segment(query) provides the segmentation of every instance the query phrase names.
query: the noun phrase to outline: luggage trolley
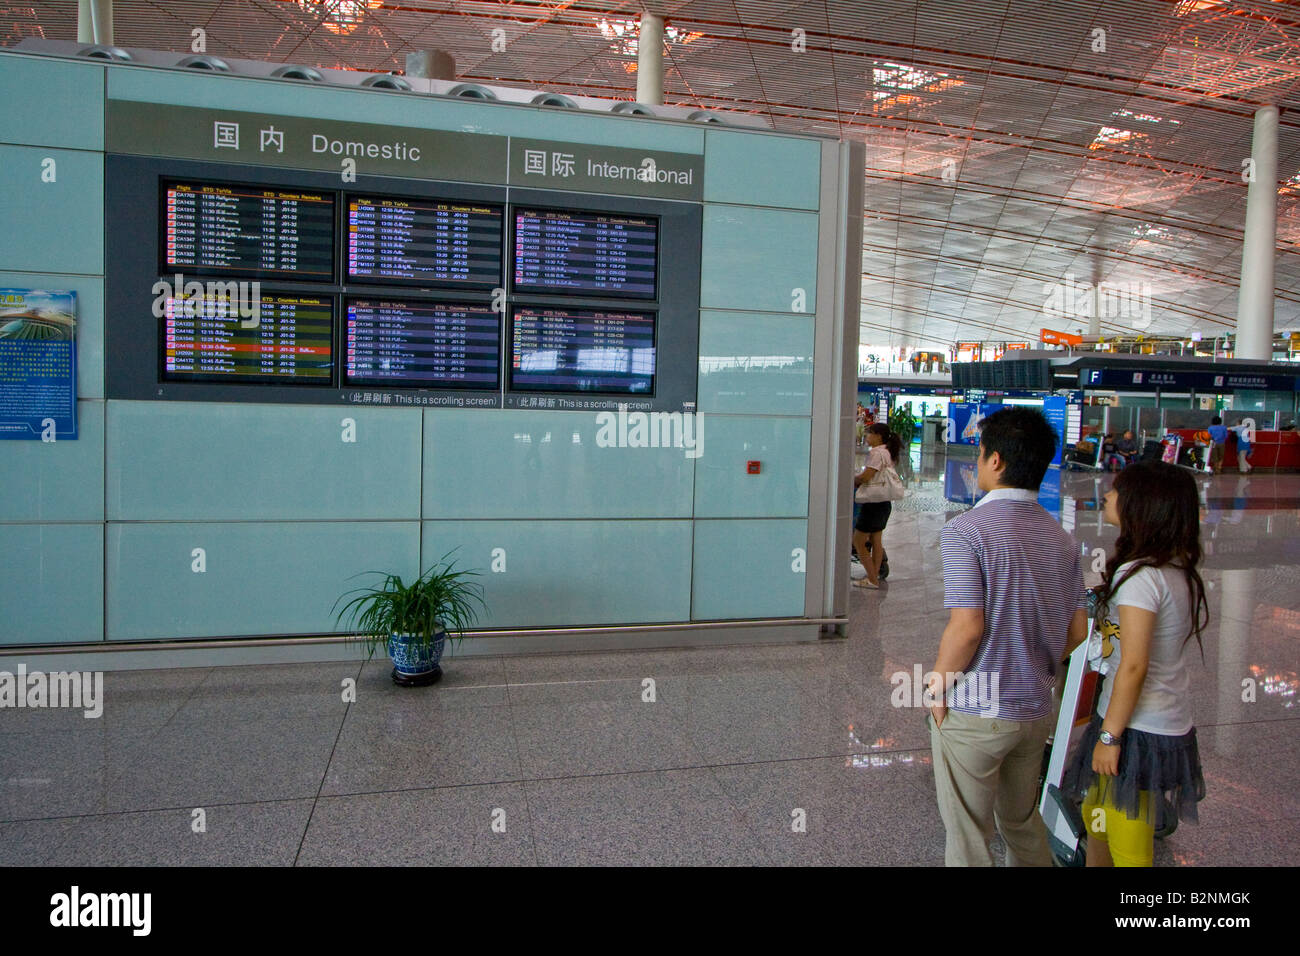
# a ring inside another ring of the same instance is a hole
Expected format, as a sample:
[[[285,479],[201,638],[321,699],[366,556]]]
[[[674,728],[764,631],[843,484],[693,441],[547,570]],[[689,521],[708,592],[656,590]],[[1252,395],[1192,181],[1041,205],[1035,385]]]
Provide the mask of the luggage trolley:
[[[1075,799],[1059,790],[1065,768],[1084,734],[1096,705],[1102,675],[1090,665],[1089,654],[1094,628],[1092,598],[1090,593],[1088,636],[1067,659],[1067,670],[1057,722],[1044,754],[1044,767],[1039,800],[1039,811],[1048,831],[1050,848],[1056,864],[1063,867],[1083,867],[1086,862],[1087,824]],[[1177,830],[1177,817],[1161,792],[1152,796],[1159,801],[1156,813],[1155,837],[1162,840]]]

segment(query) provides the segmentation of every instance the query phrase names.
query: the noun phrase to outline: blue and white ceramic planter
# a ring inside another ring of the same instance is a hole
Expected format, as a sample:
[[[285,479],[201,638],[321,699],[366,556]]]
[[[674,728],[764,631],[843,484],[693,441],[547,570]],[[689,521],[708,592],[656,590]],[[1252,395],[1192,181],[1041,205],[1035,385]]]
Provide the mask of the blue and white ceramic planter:
[[[387,647],[389,655],[393,663],[395,674],[405,677],[416,678],[429,674],[437,670],[446,642],[446,630],[439,628],[432,641],[426,643],[408,634],[395,634],[390,636]]]

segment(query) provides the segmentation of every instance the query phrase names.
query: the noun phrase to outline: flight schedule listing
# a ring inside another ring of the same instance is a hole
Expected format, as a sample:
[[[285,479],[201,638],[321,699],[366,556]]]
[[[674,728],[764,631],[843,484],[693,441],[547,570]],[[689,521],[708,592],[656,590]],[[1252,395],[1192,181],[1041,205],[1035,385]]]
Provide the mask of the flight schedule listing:
[[[513,286],[516,290],[535,293],[607,295],[654,299],[656,291],[658,221],[651,218],[545,210],[515,210]]]
[[[260,278],[303,278],[331,281],[334,274],[334,200],[333,195],[276,188],[170,182],[163,191],[162,262],[164,270]]]
[[[465,203],[351,196],[347,199],[348,225],[348,279],[360,281],[397,282],[436,286],[471,288],[493,288],[501,284],[501,253],[503,211],[497,207]]]
[[[262,293],[256,314],[245,319],[234,300],[213,294],[191,298],[169,298],[165,301],[163,323],[164,378],[177,380],[276,381],[284,383],[329,384],[331,379],[333,340],[333,297],[283,293]]]
[[[500,356],[500,315],[488,306],[375,299],[348,299],[346,306],[346,343],[345,384],[383,384],[408,387],[494,389],[498,388]]]
[[[511,347],[511,388],[531,390],[652,393],[655,370],[655,318],[653,314],[570,309],[521,308],[514,311]]]

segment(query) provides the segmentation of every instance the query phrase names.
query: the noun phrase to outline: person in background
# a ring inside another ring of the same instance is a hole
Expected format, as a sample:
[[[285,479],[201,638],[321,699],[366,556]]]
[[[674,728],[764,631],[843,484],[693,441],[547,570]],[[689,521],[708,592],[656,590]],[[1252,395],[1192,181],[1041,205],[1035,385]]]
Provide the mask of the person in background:
[[[1132,430],[1125,430],[1122,436],[1116,443],[1115,447],[1118,454],[1122,460],[1122,467],[1126,467],[1133,462],[1138,453],[1139,449]]]
[[[880,569],[886,557],[883,545],[883,534],[892,510],[892,501],[860,502],[853,539],[856,552],[867,572],[866,578],[852,582],[856,588],[878,589],[880,585]],[[865,468],[854,479],[855,488],[870,482],[883,468],[897,465],[902,450],[901,439],[885,423],[874,423],[867,428],[867,442],[870,447]]]
[[[1120,530],[1098,594],[1093,659],[1098,660],[1104,680],[1097,711],[1064,775],[1062,791],[1083,798],[1083,818],[1088,825],[1087,866],[1152,866],[1154,835],[1162,804],[1180,817],[1196,822],[1196,803],[1206,795],[1191,708],[1192,693],[1184,653],[1193,635],[1199,644],[1209,617],[1204,585],[1197,568],[1202,557],[1198,486],[1189,472],[1164,462],[1141,462],[1121,473],[1104,499],[1103,519]]]
[[[944,586],[944,607],[950,609],[927,691],[927,701],[942,701],[930,709],[929,721],[937,797],[946,832],[945,862],[949,866],[992,866],[989,844],[996,826],[1007,846],[1007,865],[1051,866],[1051,856],[1036,797],[1046,738],[1053,726],[1053,687],[1064,658],[1087,637],[1087,602],[1077,541],[1037,502],[1038,489],[1057,448],[1056,434],[1038,410],[1016,405],[991,414],[982,422],[977,471],[978,486],[986,492],[974,508],[950,521],[940,533]]]
[[[1239,472],[1245,474],[1251,470],[1251,466],[1247,459],[1251,452],[1251,447],[1255,440],[1255,422],[1253,418],[1245,418],[1240,424],[1233,429],[1237,437],[1237,456]]]
[[[1212,473],[1217,474],[1221,472],[1225,453],[1228,434],[1228,429],[1223,425],[1221,416],[1214,416],[1208,432],[1213,445],[1210,454],[1210,467]]]
[[[1102,444],[1101,462],[1106,471],[1116,471],[1123,465],[1117,451],[1115,436],[1111,433],[1107,433],[1104,437]]]

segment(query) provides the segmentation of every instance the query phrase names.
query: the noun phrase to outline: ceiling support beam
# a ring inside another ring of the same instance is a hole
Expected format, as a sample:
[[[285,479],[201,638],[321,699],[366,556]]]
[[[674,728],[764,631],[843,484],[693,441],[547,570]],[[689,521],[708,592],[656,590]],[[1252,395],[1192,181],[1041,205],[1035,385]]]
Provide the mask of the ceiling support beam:
[[[78,42],[105,45],[112,45],[114,41],[112,0],[78,0]]]
[[[1277,177],[1278,147],[1278,108],[1269,104],[1256,111],[1248,170],[1253,170],[1248,186],[1237,316],[1237,334],[1235,357],[1239,359],[1271,360],[1274,326],[1274,280],[1276,249]]]
[[[637,102],[649,105],[661,105],[663,101],[663,73],[664,20],[662,16],[643,11],[640,20],[638,39]]]

